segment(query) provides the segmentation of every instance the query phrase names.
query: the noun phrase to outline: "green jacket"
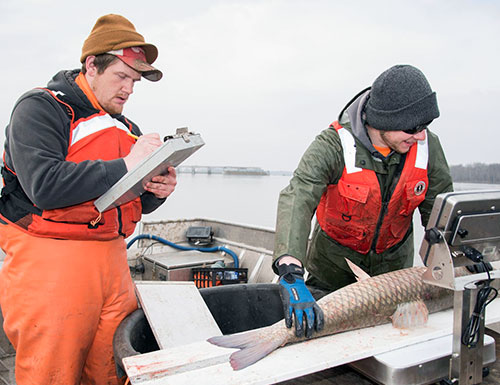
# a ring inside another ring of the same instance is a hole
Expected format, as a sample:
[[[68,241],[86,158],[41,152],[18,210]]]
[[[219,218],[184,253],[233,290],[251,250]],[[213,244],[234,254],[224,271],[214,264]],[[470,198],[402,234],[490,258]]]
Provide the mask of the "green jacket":
[[[318,225],[315,226],[311,243],[308,249],[308,240],[311,230],[311,221],[321,197],[329,184],[337,184],[344,169],[343,151],[339,136],[334,128],[330,127],[320,133],[305,152],[287,187],[281,191],[278,206],[274,254],[275,259],[284,255],[290,255],[300,260],[313,278],[309,282],[323,289],[334,290],[356,281],[343,258],[348,258],[371,275],[375,275],[395,270],[413,265],[414,245],[412,226],[401,242],[380,254],[371,251],[365,255],[341,245],[324,233]],[[385,158],[373,148],[361,119],[362,106],[369,90],[349,106],[341,116],[340,124],[354,134],[356,145],[356,166],[375,171],[379,181],[383,200],[387,195],[395,173],[402,158],[400,154],[392,152]],[[435,134],[427,130],[429,151],[428,168],[429,187],[425,199],[418,207],[423,227],[427,224],[436,195],[453,189],[448,165],[438,138]]]

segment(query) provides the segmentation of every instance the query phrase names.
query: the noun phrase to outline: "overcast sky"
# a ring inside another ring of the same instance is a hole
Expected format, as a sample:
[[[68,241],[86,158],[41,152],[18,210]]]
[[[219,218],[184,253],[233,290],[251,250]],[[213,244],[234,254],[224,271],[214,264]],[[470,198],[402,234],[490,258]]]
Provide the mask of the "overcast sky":
[[[211,0],[110,1],[0,0],[1,87],[0,102],[1,145],[5,136],[3,131],[16,99],[29,88],[45,85],[58,70],[78,68],[81,47],[98,17],[108,13],[122,14],[134,23],[138,31],[159,48],[159,58],[154,64],[165,73],[159,83],[140,81],[124,110],[125,115],[137,123],[144,132],[173,133],[177,127],[185,126],[201,134],[207,144],[185,164],[214,165],[257,166],[273,170],[293,170],[309,144],[318,133],[336,119],[340,110],[360,90],[370,85],[379,74],[394,64],[412,64],[422,70],[437,93],[441,116],[430,127],[439,135],[450,164],[499,163],[500,126],[498,116],[500,97],[500,1],[444,0],[387,1],[383,0]]]

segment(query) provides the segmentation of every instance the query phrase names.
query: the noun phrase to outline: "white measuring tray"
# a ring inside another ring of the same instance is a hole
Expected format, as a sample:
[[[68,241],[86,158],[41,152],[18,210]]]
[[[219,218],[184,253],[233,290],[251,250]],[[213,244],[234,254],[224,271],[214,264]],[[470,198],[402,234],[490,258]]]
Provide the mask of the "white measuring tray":
[[[354,362],[348,365],[379,384],[389,385],[413,384],[418,385],[431,384],[448,377],[450,360],[452,352],[452,347],[453,335],[449,335],[408,346]],[[483,361],[483,366],[490,364],[496,360],[495,347],[495,341],[491,336],[484,334]]]

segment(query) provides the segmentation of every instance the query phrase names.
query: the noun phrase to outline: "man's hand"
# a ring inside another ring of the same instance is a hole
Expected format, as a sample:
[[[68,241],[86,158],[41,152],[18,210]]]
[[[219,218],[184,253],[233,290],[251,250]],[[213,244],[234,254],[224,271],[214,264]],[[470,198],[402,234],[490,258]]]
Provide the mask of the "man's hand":
[[[128,172],[132,169],[137,165],[145,158],[153,152],[159,147],[163,144],[163,143],[158,133],[152,133],[150,134],[146,134],[139,137],[134,145],[133,145],[129,154],[123,158],[125,162]]]
[[[303,276],[304,272],[303,268],[295,264],[288,264],[282,263],[278,265],[280,292],[284,308],[285,322],[287,327],[291,329],[293,322],[293,317],[295,321],[295,333],[298,338],[304,335],[304,322],[305,324],[305,337],[311,337],[313,330],[318,331],[322,330],[324,326],[324,317],[323,312],[316,302],[305,284]]]
[[[166,198],[173,192],[177,183],[176,178],[176,172],[174,167],[168,167],[168,175],[159,175],[152,178],[152,180],[145,185],[145,190],[153,193],[156,197],[161,199]]]
[[[136,166],[145,158],[163,144],[163,143],[158,133],[152,133],[140,136],[135,144],[133,145],[129,154],[123,158],[128,172]],[[154,194],[157,198],[162,199],[167,198],[174,190],[177,183],[176,178],[176,172],[174,167],[169,167],[166,175],[160,175],[153,177],[151,181],[147,183],[143,186],[145,190]]]

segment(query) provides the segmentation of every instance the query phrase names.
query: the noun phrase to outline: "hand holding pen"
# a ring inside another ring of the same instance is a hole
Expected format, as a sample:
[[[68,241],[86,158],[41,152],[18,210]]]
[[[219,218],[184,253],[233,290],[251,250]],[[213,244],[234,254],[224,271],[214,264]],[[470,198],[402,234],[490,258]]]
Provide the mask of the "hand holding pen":
[[[123,158],[125,162],[128,171],[134,168],[141,161],[163,144],[159,134],[157,133],[152,133],[148,134],[145,134],[138,137],[134,135],[137,139],[136,143],[133,145],[129,154]],[[128,136],[132,136],[131,132]]]
[[[145,134],[138,137],[129,132],[129,136],[135,137],[137,141],[132,147],[130,153],[123,158],[125,162],[128,172],[132,169],[142,161],[142,160],[153,152],[164,143],[163,142],[158,133]],[[176,173],[174,167],[169,167],[167,175],[158,175],[153,177],[151,181],[144,186],[145,190],[150,192],[160,199],[167,198],[174,190],[177,183],[176,178]]]

